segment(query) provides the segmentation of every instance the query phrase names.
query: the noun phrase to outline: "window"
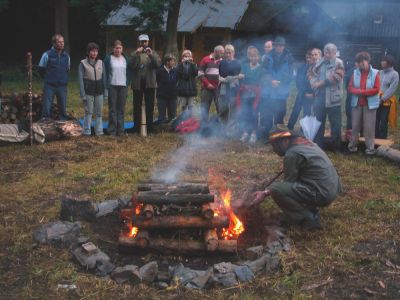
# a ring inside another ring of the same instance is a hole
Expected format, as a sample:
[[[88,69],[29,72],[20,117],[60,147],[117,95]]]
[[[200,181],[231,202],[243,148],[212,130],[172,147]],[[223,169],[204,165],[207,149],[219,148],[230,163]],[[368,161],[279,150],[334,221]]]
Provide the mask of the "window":
[[[383,22],[383,15],[375,15],[374,18],[374,24],[382,24]]]

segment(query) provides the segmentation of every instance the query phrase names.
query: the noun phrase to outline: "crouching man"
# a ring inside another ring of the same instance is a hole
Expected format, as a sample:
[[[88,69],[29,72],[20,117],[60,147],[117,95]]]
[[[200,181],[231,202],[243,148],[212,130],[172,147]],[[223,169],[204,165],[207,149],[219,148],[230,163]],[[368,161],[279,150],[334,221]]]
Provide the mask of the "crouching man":
[[[260,203],[269,195],[282,210],[288,223],[299,225],[308,230],[321,229],[318,207],[328,206],[337,196],[342,191],[341,182],[336,170],[327,156],[317,145],[289,130],[277,129],[273,129],[270,133],[269,140],[275,153],[283,157],[283,164],[284,178],[283,182],[275,183],[264,191],[259,191],[254,193],[254,199],[250,206]]]

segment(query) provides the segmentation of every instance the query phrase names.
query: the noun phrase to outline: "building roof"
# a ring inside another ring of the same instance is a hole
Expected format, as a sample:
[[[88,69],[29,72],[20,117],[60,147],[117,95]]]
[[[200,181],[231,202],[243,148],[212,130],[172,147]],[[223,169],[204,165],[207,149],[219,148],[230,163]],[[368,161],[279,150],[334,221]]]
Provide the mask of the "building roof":
[[[398,21],[400,9],[400,1],[390,1],[340,1],[316,2],[341,28],[341,30],[355,36],[366,37],[400,37],[400,26],[398,25]]]
[[[180,10],[178,22],[178,32],[193,32],[200,27],[226,28],[235,29],[241,18],[247,9],[249,0],[220,0],[221,3],[215,2],[211,4],[202,4],[197,1],[193,3],[191,0],[182,0]],[[137,8],[126,5],[118,9],[111,12],[102,24],[104,26],[129,26],[130,24],[129,19],[140,14]],[[166,21],[166,14],[164,18]],[[165,24],[163,29],[165,30]]]

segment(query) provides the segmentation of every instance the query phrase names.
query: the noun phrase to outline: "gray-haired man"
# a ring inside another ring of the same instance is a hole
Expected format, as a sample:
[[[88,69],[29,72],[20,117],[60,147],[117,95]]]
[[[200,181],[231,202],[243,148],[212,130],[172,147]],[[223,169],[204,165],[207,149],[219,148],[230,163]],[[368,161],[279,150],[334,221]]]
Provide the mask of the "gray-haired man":
[[[224,46],[219,45],[214,48],[213,53],[204,57],[200,62],[199,67],[198,76],[202,83],[201,88],[201,117],[202,121],[208,121],[209,110],[213,100],[216,106],[218,113],[217,93],[219,81],[219,64],[224,54]]]
[[[322,123],[315,138],[315,142],[322,148],[324,147],[324,137],[326,117],[328,116],[329,122],[330,122],[332,145],[335,150],[339,149],[341,145],[341,106],[343,90],[343,79],[345,71],[342,60],[336,57],[337,49],[336,45],[329,43],[324,46],[324,57],[316,64],[311,73],[311,86],[317,95],[314,104],[314,111],[316,118]]]

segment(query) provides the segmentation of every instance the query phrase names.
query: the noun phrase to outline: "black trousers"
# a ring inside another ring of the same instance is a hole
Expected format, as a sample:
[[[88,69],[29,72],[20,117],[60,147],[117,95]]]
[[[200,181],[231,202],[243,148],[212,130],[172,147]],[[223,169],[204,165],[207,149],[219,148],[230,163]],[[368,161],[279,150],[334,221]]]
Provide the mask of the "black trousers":
[[[157,97],[158,110],[159,114],[159,121],[164,122],[169,121],[175,118],[176,117],[177,103],[177,99],[175,98],[169,98],[171,99],[161,97]],[[166,118],[167,112],[168,110],[168,119]]]
[[[386,106],[380,105],[378,109],[377,108],[376,119],[376,123],[375,136],[376,138],[385,139],[387,138],[388,130],[388,123],[390,108],[390,106]]]
[[[268,97],[263,97],[259,106],[260,115],[261,119],[260,121],[261,129],[259,133],[260,139],[267,141],[269,137],[269,132],[272,128],[275,125],[284,123],[284,119],[286,112],[286,100],[280,99],[272,99]]]
[[[145,107],[146,113],[147,133],[153,133],[153,117],[154,113],[155,93],[155,88],[141,88],[143,89],[133,91],[133,110],[134,130],[135,134],[140,132],[141,119],[142,107],[142,101],[144,96]]]

